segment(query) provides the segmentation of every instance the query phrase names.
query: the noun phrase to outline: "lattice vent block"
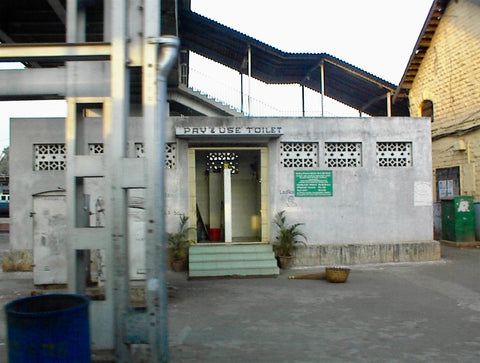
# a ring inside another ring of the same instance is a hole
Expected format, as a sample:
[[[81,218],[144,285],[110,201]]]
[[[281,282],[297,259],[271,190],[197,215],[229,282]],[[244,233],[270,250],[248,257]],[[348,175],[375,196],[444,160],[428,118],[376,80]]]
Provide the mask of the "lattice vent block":
[[[412,142],[377,142],[376,146],[377,166],[380,167],[410,167],[412,164]]]
[[[235,174],[239,172],[239,156],[237,153],[229,152],[211,152],[207,154],[207,161],[206,165],[208,171],[213,172],[222,172],[223,169],[227,167],[232,170],[231,174]]]
[[[65,170],[66,166],[66,149],[65,144],[34,144],[34,171],[58,171]]]
[[[136,158],[140,158],[145,156],[144,146],[143,143],[135,143],[135,154]]]
[[[171,169],[176,168],[176,143],[166,143],[165,146],[165,168]]]
[[[338,167],[342,168],[349,167],[362,167],[362,144],[359,142],[325,142],[325,165],[328,167]]]
[[[280,165],[286,168],[311,167],[318,167],[318,143],[312,142],[284,142],[280,144]]]
[[[166,143],[165,146],[165,168],[171,169],[176,168],[176,152],[177,148],[176,143]],[[138,158],[145,157],[145,152],[143,143],[135,143],[135,157]]]
[[[102,143],[89,143],[89,153],[90,155],[103,154],[104,152],[104,144]]]

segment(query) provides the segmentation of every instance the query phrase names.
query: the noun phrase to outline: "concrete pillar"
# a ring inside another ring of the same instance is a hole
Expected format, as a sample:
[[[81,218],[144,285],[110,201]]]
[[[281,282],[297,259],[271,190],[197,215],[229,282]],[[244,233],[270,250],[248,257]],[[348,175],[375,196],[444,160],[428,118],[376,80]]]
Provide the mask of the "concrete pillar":
[[[221,173],[217,173],[209,172],[209,186],[210,194],[209,192],[210,229],[209,233],[211,241],[216,241],[219,239],[215,236],[219,235],[222,219],[222,200],[223,194],[221,190],[223,183],[223,176]]]
[[[232,242],[232,202],[231,179],[231,169],[225,168],[223,171],[224,202],[224,214],[225,242]]]

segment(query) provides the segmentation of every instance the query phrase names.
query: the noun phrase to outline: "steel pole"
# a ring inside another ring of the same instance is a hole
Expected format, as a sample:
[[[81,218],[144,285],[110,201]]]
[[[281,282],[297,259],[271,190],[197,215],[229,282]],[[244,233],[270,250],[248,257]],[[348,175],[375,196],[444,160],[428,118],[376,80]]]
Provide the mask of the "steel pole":
[[[159,52],[157,66],[157,117],[153,122],[152,129],[145,129],[146,141],[151,140],[146,146],[147,150],[147,191],[153,203],[147,211],[146,232],[146,242],[155,244],[147,247],[147,251],[153,251],[153,262],[151,266],[147,266],[147,281],[146,285],[149,340],[153,362],[168,362],[168,354],[167,293],[166,273],[167,251],[165,232],[165,184],[164,179],[165,175],[164,168],[165,142],[165,124],[167,113],[167,77],[177,57],[179,44],[178,38],[173,36],[166,36],[157,38],[151,38],[149,42],[159,44]],[[146,261],[152,261],[151,257]]]

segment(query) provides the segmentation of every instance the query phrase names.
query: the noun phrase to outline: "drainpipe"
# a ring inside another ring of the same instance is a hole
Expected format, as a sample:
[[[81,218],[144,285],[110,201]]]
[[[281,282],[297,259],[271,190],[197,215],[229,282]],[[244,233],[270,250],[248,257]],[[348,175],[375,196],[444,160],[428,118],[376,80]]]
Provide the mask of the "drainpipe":
[[[149,39],[150,42],[159,44],[158,50],[157,71],[157,115],[154,121],[152,130],[145,130],[145,132],[154,132],[153,142],[150,146],[152,152],[147,151],[147,184],[148,198],[153,198],[153,203],[147,211],[146,232],[146,254],[152,253],[154,257],[146,260],[151,262],[146,265],[147,314],[149,343],[155,362],[168,360],[167,297],[166,270],[166,258],[167,252],[165,236],[165,184],[164,180],[165,130],[165,123],[167,115],[167,78],[177,58],[179,43],[179,39],[173,35]]]
[[[252,53],[251,46],[249,45],[247,50],[248,60],[248,96],[247,100],[248,104],[248,116],[250,116],[252,115],[251,108],[251,84],[252,70],[252,66],[251,61],[252,63]]]
[[[301,87],[302,97],[302,117],[305,117],[305,87],[302,83]]]
[[[324,94],[325,90],[324,73],[324,62],[322,61],[320,65],[320,73],[321,91],[321,117],[324,117]]]
[[[391,92],[389,91],[388,90],[386,98],[387,100],[387,117],[391,117],[392,115],[391,95]]]

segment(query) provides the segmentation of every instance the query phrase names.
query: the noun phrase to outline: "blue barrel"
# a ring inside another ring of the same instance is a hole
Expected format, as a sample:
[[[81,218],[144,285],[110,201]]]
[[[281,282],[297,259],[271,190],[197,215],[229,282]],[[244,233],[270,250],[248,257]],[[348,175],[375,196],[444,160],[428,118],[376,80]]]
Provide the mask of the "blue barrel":
[[[4,306],[7,318],[8,354],[10,363],[35,362],[91,362],[91,356],[88,305],[90,301],[85,297],[80,295],[62,294],[51,294],[25,298],[13,301]]]

